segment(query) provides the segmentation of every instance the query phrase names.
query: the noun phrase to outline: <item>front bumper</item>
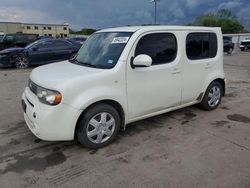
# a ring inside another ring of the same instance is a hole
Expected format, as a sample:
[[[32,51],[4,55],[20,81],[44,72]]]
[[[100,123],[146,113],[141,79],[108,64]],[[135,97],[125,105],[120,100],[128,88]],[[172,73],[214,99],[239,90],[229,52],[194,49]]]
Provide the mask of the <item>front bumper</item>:
[[[8,67],[12,66],[10,64],[8,55],[0,55],[0,68]]]
[[[27,125],[33,134],[37,137],[43,140],[52,141],[60,141],[73,140],[74,138],[75,127],[77,122],[77,120],[81,113],[81,111],[70,106],[66,104],[62,103],[58,105],[54,106],[47,105],[40,102],[35,94],[31,92],[31,91],[27,86],[22,96],[22,104],[24,111],[24,118]]]

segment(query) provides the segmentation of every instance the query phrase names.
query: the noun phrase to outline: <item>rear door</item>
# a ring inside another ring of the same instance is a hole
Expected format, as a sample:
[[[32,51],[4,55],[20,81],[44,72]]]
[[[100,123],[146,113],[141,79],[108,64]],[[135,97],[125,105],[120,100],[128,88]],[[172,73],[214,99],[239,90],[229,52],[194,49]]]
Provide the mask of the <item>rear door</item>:
[[[69,59],[70,56],[72,52],[72,46],[71,48],[72,44],[70,42],[61,40],[56,40],[58,41],[54,41],[54,53],[55,61],[60,61]]]
[[[146,33],[139,38],[134,46],[130,55],[130,58],[136,57],[137,55],[144,54],[148,55],[153,59],[152,66],[148,67],[139,67],[132,69],[129,61],[127,64],[127,91],[129,114],[129,119],[131,120],[163,110],[167,108],[179,105],[181,100],[181,66],[180,61],[181,53],[179,40],[176,40],[180,37],[178,32],[171,33],[165,32],[155,32],[153,33]]]
[[[216,34],[211,32],[187,32],[185,37],[186,39],[185,43],[185,47],[186,55],[184,59],[183,69],[182,100],[182,104],[193,102],[199,100],[202,95],[204,84],[209,75],[216,69],[216,61],[218,61],[217,55],[218,43]]]

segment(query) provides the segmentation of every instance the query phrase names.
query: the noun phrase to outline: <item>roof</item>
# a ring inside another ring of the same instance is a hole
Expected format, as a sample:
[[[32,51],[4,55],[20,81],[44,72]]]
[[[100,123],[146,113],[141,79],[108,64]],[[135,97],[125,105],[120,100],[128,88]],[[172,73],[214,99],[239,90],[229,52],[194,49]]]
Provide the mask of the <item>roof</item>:
[[[154,26],[133,26],[121,27],[105,29],[98,31],[99,32],[135,32],[139,30],[147,30],[145,31],[154,30],[192,30],[209,31],[220,30],[220,28],[218,27],[209,27],[191,26],[175,26],[161,25],[158,25]]]

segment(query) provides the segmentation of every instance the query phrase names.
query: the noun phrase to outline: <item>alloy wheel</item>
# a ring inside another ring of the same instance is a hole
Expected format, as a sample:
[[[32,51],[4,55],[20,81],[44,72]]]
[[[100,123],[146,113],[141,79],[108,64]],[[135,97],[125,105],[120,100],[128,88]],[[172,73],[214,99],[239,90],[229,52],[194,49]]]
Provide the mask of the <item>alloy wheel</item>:
[[[214,107],[219,103],[221,96],[221,92],[220,88],[216,85],[212,87],[209,92],[208,97],[208,102],[209,106]]]
[[[28,59],[27,58],[23,56],[19,56],[18,58],[17,56],[16,66],[17,68],[22,69],[29,67],[28,66]]]
[[[105,112],[101,112],[103,113],[100,113],[91,118],[87,126],[87,136],[89,140],[90,141],[97,144],[106,142],[106,141],[110,139],[114,132],[115,128],[115,121],[114,117],[110,114]]]

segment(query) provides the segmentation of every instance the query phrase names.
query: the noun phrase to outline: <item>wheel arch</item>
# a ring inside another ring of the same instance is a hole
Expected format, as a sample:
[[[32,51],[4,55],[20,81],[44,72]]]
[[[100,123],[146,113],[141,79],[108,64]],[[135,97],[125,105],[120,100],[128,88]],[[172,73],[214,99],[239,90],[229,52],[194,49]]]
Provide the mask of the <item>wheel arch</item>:
[[[74,138],[76,138],[76,134],[79,127],[81,118],[83,117],[86,111],[95,105],[100,104],[107,104],[115,108],[119,114],[119,115],[121,119],[121,127],[124,131],[125,127],[125,113],[123,108],[121,104],[118,102],[114,100],[110,99],[105,99],[103,100],[97,101],[91,104],[83,110],[79,117],[78,117],[75,127],[74,134]]]
[[[203,98],[210,84],[216,81],[220,83],[222,86],[223,91],[222,92],[222,96],[225,96],[226,89],[226,85],[225,80],[224,78],[216,78],[214,79],[208,83],[205,89],[203,96]]]

